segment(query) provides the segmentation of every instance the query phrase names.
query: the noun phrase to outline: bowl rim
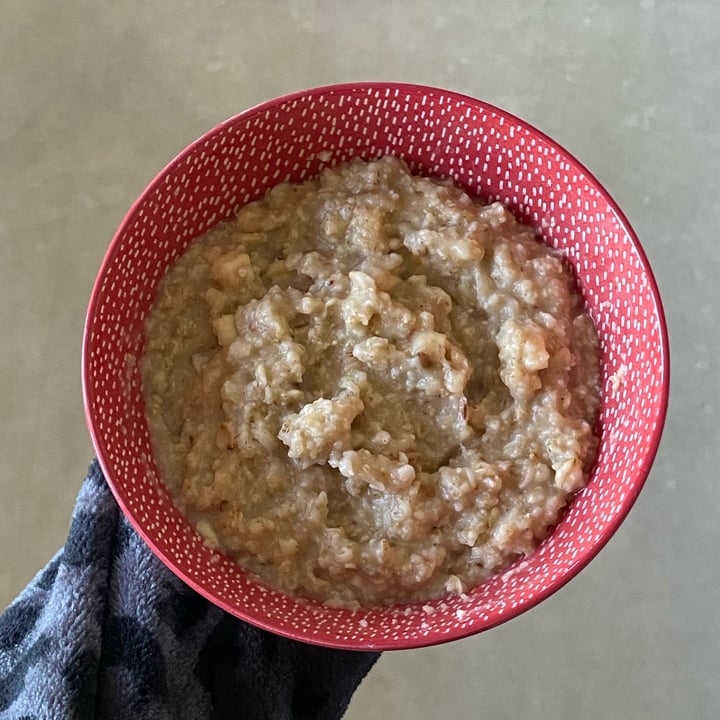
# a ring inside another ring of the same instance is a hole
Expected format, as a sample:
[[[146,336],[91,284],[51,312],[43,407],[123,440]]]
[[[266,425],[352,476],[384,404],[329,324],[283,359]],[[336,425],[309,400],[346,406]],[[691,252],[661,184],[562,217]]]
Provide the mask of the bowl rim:
[[[667,322],[657,282],[644,249],[630,222],[610,193],[592,172],[561,144],[527,121],[497,106],[464,93],[424,84],[387,81],[360,81],[322,85],[288,93],[258,103],[215,125],[189,144],[162,167],[145,187],[125,214],[114,233],[102,260],[93,284],[84,323],[81,352],[81,385],[85,419],[96,455],[106,481],[121,510],[134,529],[166,567],[199,594],[225,611],[264,630],[292,639],[332,648],[356,650],[390,650],[418,648],[443,644],[468,637],[498,626],[529,611],[568,584],[596,557],[612,538],[631,510],[646,482],[658,452],[667,416],[670,384],[670,355]],[[445,634],[399,640],[382,639],[338,641],[309,637],[300,633],[276,628],[272,622],[254,616],[250,618],[229,603],[215,596],[176,565],[172,557],[161,549],[135,518],[129,508],[126,494],[115,479],[105,451],[106,446],[95,420],[93,409],[95,400],[90,377],[90,338],[105,276],[129,223],[139,209],[162,182],[167,173],[185,160],[197,147],[206,143],[229,127],[292,101],[320,95],[356,93],[365,91],[403,91],[443,97],[470,104],[510,121],[537,137],[558,153],[590,183],[614,214],[621,229],[630,239],[639,257],[658,318],[660,341],[660,393],[655,427],[650,435],[648,449],[641,465],[636,472],[637,479],[620,503],[612,519],[592,546],[566,571],[547,583],[545,587],[501,617],[456,629]]]

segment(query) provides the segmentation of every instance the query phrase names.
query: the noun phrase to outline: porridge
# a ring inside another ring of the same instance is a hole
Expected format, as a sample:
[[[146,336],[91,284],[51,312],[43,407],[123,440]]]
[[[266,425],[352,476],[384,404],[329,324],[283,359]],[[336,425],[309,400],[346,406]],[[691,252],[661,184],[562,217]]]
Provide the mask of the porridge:
[[[147,415],[158,468],[178,505],[209,544],[222,549],[264,582],[285,592],[347,607],[422,600],[469,589],[531,551],[548,532],[572,494],[584,485],[598,445],[592,430],[599,402],[598,338],[561,258],[499,204],[482,205],[450,182],[412,176],[401,161],[388,157],[372,162],[355,161],[327,170],[301,185],[281,184],[193,243],[163,279],[148,322],[142,372]]]

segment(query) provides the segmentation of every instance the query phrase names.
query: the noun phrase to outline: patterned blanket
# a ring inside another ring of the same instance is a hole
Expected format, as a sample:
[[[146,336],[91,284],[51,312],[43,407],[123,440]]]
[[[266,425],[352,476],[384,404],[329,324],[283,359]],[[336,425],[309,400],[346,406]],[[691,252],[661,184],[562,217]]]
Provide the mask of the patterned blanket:
[[[110,493],[98,465],[94,461],[79,494],[67,543],[0,617],[0,716],[3,720],[46,719],[200,720],[206,718],[220,719],[325,720],[342,716],[356,687],[375,662],[378,654],[330,650],[291,641],[255,628],[221,611],[177,579],[151,552],[126,521]]]

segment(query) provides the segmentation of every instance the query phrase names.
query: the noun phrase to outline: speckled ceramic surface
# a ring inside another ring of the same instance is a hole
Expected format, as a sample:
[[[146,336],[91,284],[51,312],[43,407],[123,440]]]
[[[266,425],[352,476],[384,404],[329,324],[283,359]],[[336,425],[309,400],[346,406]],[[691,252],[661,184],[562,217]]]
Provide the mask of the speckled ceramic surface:
[[[407,648],[448,641],[487,629],[528,609],[566,583],[603,547],[629,511],[650,469],[661,434],[667,405],[668,375],[667,339],[657,288],[640,245],[624,216],[596,180],[573,158],[549,138],[518,119],[480,101],[443,90],[403,84],[367,83],[320,88],[270,101],[221,124],[181,153],[149,186],[129,212],[115,236],[98,275],[88,311],[83,356],[83,378],[87,419],[98,455],[112,489],[129,519],[164,562],[198,591],[228,611],[262,627],[308,642],[347,648]],[[358,156],[367,159],[386,154],[402,156],[416,173],[451,176],[473,194],[506,202],[520,219],[536,227],[547,242],[560,250],[572,265],[601,337],[603,405],[600,418],[601,450],[589,486],[578,495],[557,528],[536,552],[465,596],[416,605],[351,612],[286,597],[251,580],[232,561],[208,549],[176,509],[164,489],[151,456],[137,364],[142,348],[143,324],[160,278],[191,240],[282,180],[301,181],[323,168]]]

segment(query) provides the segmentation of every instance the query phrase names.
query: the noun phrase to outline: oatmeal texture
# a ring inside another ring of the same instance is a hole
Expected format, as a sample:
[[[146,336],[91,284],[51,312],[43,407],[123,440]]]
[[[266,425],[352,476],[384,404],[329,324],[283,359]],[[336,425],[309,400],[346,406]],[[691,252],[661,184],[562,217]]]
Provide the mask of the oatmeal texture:
[[[148,420],[158,467],[177,503],[210,545],[221,548],[264,582],[285,592],[347,607],[415,601],[466,591],[532,550],[544,538],[572,494],[584,486],[598,445],[592,429],[599,401],[597,335],[560,257],[498,203],[482,205],[450,182],[414,176],[400,160],[388,157],[372,162],[355,161],[334,168],[301,185],[281,184],[193,243],[164,278],[147,324],[142,370]]]

